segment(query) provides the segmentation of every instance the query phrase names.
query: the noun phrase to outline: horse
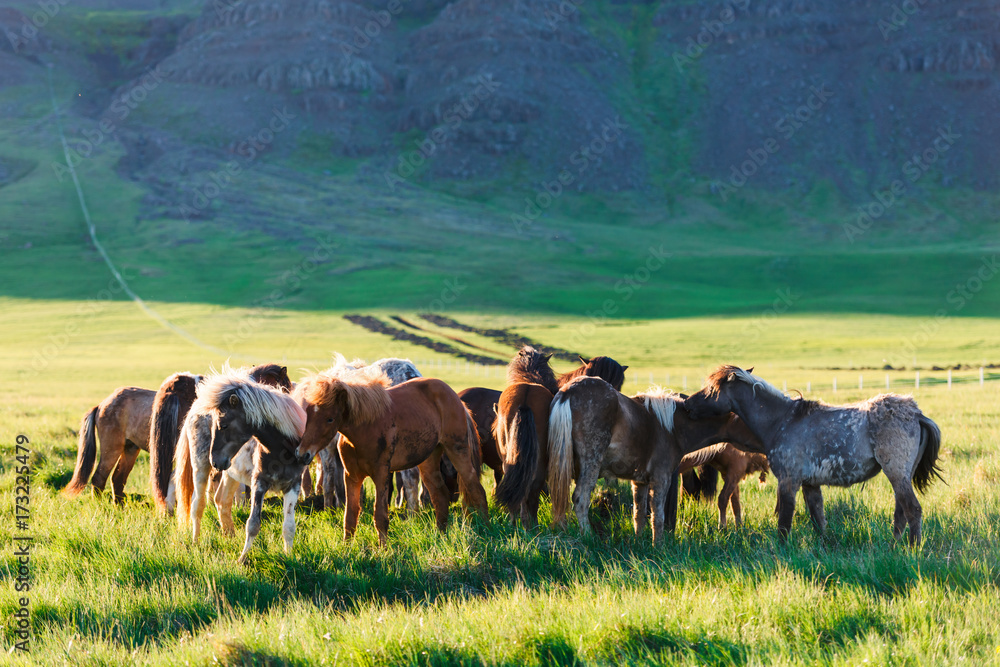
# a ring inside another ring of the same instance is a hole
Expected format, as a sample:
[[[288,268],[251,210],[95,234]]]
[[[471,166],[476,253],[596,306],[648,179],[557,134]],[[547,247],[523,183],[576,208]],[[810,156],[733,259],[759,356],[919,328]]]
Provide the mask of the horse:
[[[152,406],[149,439],[150,467],[150,484],[154,503],[157,509],[168,514],[172,512],[175,500],[174,491],[171,485],[173,456],[182,425],[191,406],[195,402],[197,385],[202,381],[203,376],[186,373],[176,373],[165,380],[155,394]]]
[[[234,531],[231,514],[223,514],[222,507],[231,508],[234,496],[241,483],[251,485],[251,511],[245,527],[246,537],[244,547],[236,562],[243,564],[260,529],[263,498],[268,491],[275,490],[283,495],[283,514],[282,535],[285,553],[291,553],[295,529],[294,509],[300,493],[303,470],[313,458],[297,456],[295,451],[305,427],[306,415],[300,404],[285,392],[254,381],[245,370],[222,372],[209,378],[198,388],[198,397],[191,409],[190,415],[209,417],[210,438],[209,457],[212,467],[225,473],[215,497],[224,531],[230,533]],[[205,472],[200,466],[195,466],[196,478]]]
[[[63,492],[66,496],[77,496],[85,487],[89,479],[96,493],[104,492],[108,477],[113,475],[112,484],[115,501],[119,503],[124,502],[124,487],[137,459],[139,451],[149,451],[150,425],[156,391],[130,386],[117,389],[84,416],[79,432],[77,457],[73,476]],[[100,441],[100,457],[94,472],[98,437]],[[185,373],[180,375],[195,377]]]
[[[502,454],[503,476],[493,493],[497,500],[515,520],[519,517],[525,527],[534,527],[537,523],[537,513],[540,496],[545,483],[548,466],[548,432],[549,408],[554,396],[564,386],[581,377],[595,377],[609,383],[616,391],[622,387],[626,368],[608,357],[580,358],[582,366],[557,378],[548,364],[552,354],[544,354],[530,346],[524,346],[508,365],[507,376],[508,386],[501,394],[495,409],[497,416],[494,422],[494,441]]]
[[[938,465],[941,437],[939,427],[922,413],[912,397],[895,394],[880,394],[864,401],[846,405],[832,405],[819,401],[787,397],[779,390],[748,370],[724,364],[710,375],[705,387],[687,399],[684,404],[693,418],[730,412],[738,414],[764,445],[759,452],[765,454],[778,482],[778,528],[781,539],[788,539],[794,514],[796,495],[800,486],[816,532],[823,532],[826,526],[821,489],[823,485],[847,487],[870,479],[882,471],[889,479],[895,495],[893,535],[899,541],[908,526],[910,547],[918,546],[921,539],[922,509],[914,491],[925,492],[936,476],[941,477]]]
[[[633,524],[637,537],[645,530],[648,502],[652,496],[653,544],[659,544],[663,538],[666,500],[682,453],[672,434],[674,415],[678,402],[673,395],[662,391],[652,391],[629,398],[604,381],[596,378],[582,377],[570,382],[552,401],[548,423],[549,455],[548,479],[554,523],[564,527],[571,480],[576,482],[573,498],[574,508],[582,533],[592,532],[588,514],[591,496],[597,481],[604,474],[631,481],[633,492]]]
[[[200,404],[196,400],[186,417],[177,440],[174,455],[174,481],[178,521],[182,526],[190,517],[193,540],[198,541],[200,534],[201,523],[206,501],[206,492],[213,469],[210,454],[213,433],[212,428],[214,412],[210,409],[196,411],[194,407]],[[287,372],[287,368],[276,364],[265,364],[250,368],[231,369],[224,365],[223,372],[215,375],[215,382],[220,382],[219,377],[239,378],[245,377],[254,382],[269,386],[285,394],[292,388]],[[231,525],[231,516],[227,522],[220,508],[220,520],[224,533]],[[224,479],[220,478],[215,494],[219,494]],[[199,397],[202,389],[199,384]],[[231,509],[231,501],[227,507]]]
[[[301,456],[311,456],[330,443],[337,431],[343,436],[339,444],[340,456],[345,468],[346,506],[344,521],[344,539],[351,539],[359,519],[361,486],[366,477],[372,477],[376,490],[374,520],[381,544],[386,545],[389,519],[388,508],[393,472],[418,466],[423,483],[430,491],[439,530],[446,530],[449,511],[449,497],[438,467],[445,452],[458,472],[461,496],[467,512],[472,508],[488,519],[486,495],[479,480],[479,441],[472,418],[454,391],[441,380],[420,377],[392,387],[388,376],[377,369],[362,369],[356,372],[340,375],[321,373],[305,378],[295,389],[294,396],[300,401],[308,416],[304,435],[296,452]]]
[[[339,454],[339,445],[340,435],[337,434],[329,446],[319,451],[320,468],[319,485],[324,495],[324,508],[341,507],[345,501],[344,470]],[[406,504],[409,515],[415,513],[419,507],[419,471],[415,468],[394,473],[398,494],[395,504],[400,507]],[[369,367],[383,371],[393,385],[422,376],[410,359],[384,358],[372,363]],[[335,353],[335,363],[326,372],[334,376],[366,368],[365,362],[359,358],[349,362],[342,354]]]
[[[727,523],[727,510],[731,501],[734,518],[737,525],[742,525],[742,518],[739,489],[739,483],[751,474],[759,473],[759,482],[764,485],[769,467],[766,457],[762,454],[745,452],[728,442],[721,442],[683,456],[680,462],[678,472],[683,476],[697,468],[710,467],[724,477],[724,486],[718,497],[719,519],[719,530],[725,530]],[[698,489],[705,494],[705,500],[712,500],[714,492],[702,487]]]

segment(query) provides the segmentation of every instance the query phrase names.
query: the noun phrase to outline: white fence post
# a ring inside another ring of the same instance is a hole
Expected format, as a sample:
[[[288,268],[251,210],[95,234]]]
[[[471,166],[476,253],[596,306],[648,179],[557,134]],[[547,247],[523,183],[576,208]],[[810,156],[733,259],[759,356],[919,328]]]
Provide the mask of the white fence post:
[[[947,381],[947,385],[948,389],[952,389],[952,370],[950,369],[948,370]]]
[[[837,391],[837,379],[835,376],[833,379],[833,392],[836,393]]]
[[[811,393],[811,381],[807,381],[807,393]]]
[[[891,389],[890,382],[890,377],[888,373],[886,373],[885,376],[885,387],[887,391]]]
[[[683,378],[682,390],[685,391],[687,390],[687,378],[686,374]]]
[[[859,390],[863,390],[863,375],[859,375]]]
[[[984,368],[980,366],[979,373],[979,383],[981,387],[984,385]]]
[[[919,388],[920,384],[920,372],[916,370],[915,379],[915,389]]]
[[[787,380],[784,380],[783,383],[783,392],[787,393]]]

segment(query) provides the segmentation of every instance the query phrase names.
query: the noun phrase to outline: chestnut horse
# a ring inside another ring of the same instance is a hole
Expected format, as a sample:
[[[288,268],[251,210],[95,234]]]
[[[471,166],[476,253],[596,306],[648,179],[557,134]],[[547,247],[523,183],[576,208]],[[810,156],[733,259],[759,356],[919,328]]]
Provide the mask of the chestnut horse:
[[[739,485],[750,474],[759,473],[759,482],[764,485],[769,468],[766,457],[762,454],[742,451],[729,442],[722,442],[685,455],[681,460],[678,472],[683,476],[699,467],[707,467],[722,474],[724,481],[724,486],[718,498],[719,520],[720,531],[726,528],[728,507],[731,502],[735,523],[742,526],[742,518]],[[703,487],[698,490],[703,492],[707,501],[713,500],[714,492]]]
[[[582,366],[557,378],[548,364],[552,354],[544,354],[529,346],[524,346],[509,364],[507,373],[508,385],[501,395],[496,408],[497,417],[494,423],[494,440],[502,456],[504,472],[503,477],[495,490],[495,498],[515,520],[519,517],[525,527],[534,527],[537,523],[537,514],[540,496],[545,484],[548,465],[548,432],[549,408],[553,398],[560,388],[580,377],[593,377],[604,380],[617,391],[622,387],[626,367],[607,357],[598,357],[588,360],[581,357]]]
[[[137,459],[139,451],[149,451],[150,425],[154,401],[157,392],[136,387],[119,387],[84,416],[79,433],[77,458],[73,476],[63,492],[69,496],[76,496],[87,486],[88,478],[96,493],[104,492],[108,477],[113,473],[112,484],[115,500],[120,503],[124,500],[124,487]],[[97,455],[97,441],[99,437],[100,443],[100,455],[96,470],[91,477]],[[196,377],[184,372],[170,377],[186,376],[192,378]]]
[[[910,546],[920,545],[922,510],[913,490],[925,491],[935,476],[940,477],[937,464],[941,440],[939,427],[921,412],[912,397],[893,394],[882,394],[858,403],[838,406],[800,398],[793,399],[751,372],[735,366],[723,365],[708,378],[707,385],[684,402],[693,419],[731,412],[738,415],[759,438],[763,446],[756,450],[765,454],[778,482],[778,527],[781,538],[786,539],[790,531],[795,508],[795,498],[800,486],[815,529],[821,533],[826,526],[821,485],[848,486],[871,479],[881,471],[888,477],[894,491],[896,503],[892,533],[898,541],[908,525]]]
[[[479,480],[479,443],[472,417],[453,390],[438,379],[418,378],[393,386],[383,372],[368,368],[340,376],[321,373],[305,378],[295,389],[294,395],[306,410],[307,420],[304,435],[297,451],[301,457],[311,456],[330,443],[338,431],[343,436],[338,447],[345,470],[346,506],[344,521],[345,540],[353,536],[359,519],[361,487],[365,478],[371,477],[375,486],[375,523],[381,545],[387,542],[392,472],[418,466],[423,484],[429,489],[439,530],[445,531],[449,512],[449,496],[439,468],[442,455],[446,452],[458,473],[461,496],[467,512],[472,506],[488,519],[486,495]]]
[[[173,457],[180,431],[187,414],[196,397],[196,388],[204,376],[194,376],[188,373],[177,373],[166,379],[156,393],[153,401],[149,442],[150,464],[150,482],[153,500],[157,510],[171,514],[174,504],[174,490],[171,485],[173,465]]]

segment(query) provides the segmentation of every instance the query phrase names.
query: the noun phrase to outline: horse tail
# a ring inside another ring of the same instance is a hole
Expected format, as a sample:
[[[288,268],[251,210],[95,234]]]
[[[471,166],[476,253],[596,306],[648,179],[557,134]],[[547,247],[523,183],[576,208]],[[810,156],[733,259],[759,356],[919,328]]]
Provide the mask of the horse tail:
[[[96,433],[96,424],[99,405],[95,407],[85,415],[82,421],[79,434],[77,458],[73,476],[64,490],[65,494],[71,496],[78,495],[85,487],[91,475],[95,462],[97,450]]]
[[[180,412],[180,398],[175,394],[170,394],[155,406],[151,421],[151,430],[149,443],[150,463],[150,481],[154,503],[159,510],[169,513],[167,498],[177,437]]]
[[[918,419],[921,431],[921,445],[923,452],[914,472],[912,480],[914,485],[919,492],[924,493],[935,477],[943,481],[941,474],[941,469],[937,464],[940,452],[941,438],[940,430],[936,423],[922,414],[919,414]]]
[[[572,426],[573,415],[570,399],[561,391],[552,402],[549,420],[549,462],[548,479],[550,499],[552,504],[553,522],[564,527],[566,520],[566,510],[570,497],[570,484],[573,478],[574,468]]]
[[[185,425],[177,441],[174,455],[176,508],[178,524],[184,526],[189,517],[191,504],[194,493],[194,477],[187,426]]]
[[[533,412],[528,406],[522,405],[517,410],[510,428],[505,430],[506,440],[504,444],[505,456],[505,467],[504,474],[494,493],[496,500],[513,515],[517,515],[520,507],[526,498],[537,470],[539,454],[539,445]]]
[[[718,492],[719,471],[710,465],[704,465],[699,468],[700,490],[702,497],[706,502],[712,501],[716,496]]]
[[[480,452],[481,446],[477,428],[469,410],[462,404],[465,411],[467,426],[467,433],[466,437],[471,460],[477,476],[481,475],[481,457]],[[475,498],[463,475],[459,474],[458,479],[459,492],[464,503]],[[482,496],[482,511],[486,512],[486,504],[485,493]],[[482,490],[480,486],[480,494]]]

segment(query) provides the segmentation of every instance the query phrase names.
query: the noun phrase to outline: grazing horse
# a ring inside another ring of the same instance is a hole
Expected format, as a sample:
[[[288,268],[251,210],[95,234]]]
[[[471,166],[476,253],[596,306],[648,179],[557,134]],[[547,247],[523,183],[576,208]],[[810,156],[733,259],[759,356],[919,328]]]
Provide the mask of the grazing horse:
[[[920,544],[922,510],[914,492],[914,487],[923,493],[940,471],[937,465],[941,439],[939,427],[921,412],[912,397],[884,393],[862,402],[839,406],[800,398],[792,399],[748,370],[724,364],[708,378],[707,385],[684,402],[692,418],[731,412],[737,414],[763,443],[762,449],[778,482],[778,523],[780,536],[787,539],[794,514],[796,494],[800,486],[815,529],[822,532],[826,526],[821,485],[848,486],[871,479],[881,470],[889,479],[894,491],[896,503],[893,526],[894,537],[899,540],[908,523],[910,546]]]
[[[204,376],[187,373],[177,373],[167,378],[156,392],[153,403],[149,439],[150,467],[150,484],[155,505],[161,512],[172,513],[174,504],[174,490],[171,485],[173,457],[180,431],[190,407],[196,399],[196,388]]]
[[[343,437],[339,444],[340,456],[345,468],[346,504],[344,523],[345,538],[350,539],[355,532],[360,511],[360,495],[364,478],[372,477],[375,487],[375,523],[381,545],[386,543],[389,518],[388,510],[393,472],[418,466],[423,484],[429,488],[439,530],[446,530],[449,510],[449,498],[439,467],[442,455],[446,452],[458,472],[460,492],[467,511],[471,506],[480,512],[484,519],[488,518],[486,496],[479,480],[479,443],[472,417],[450,386],[437,379],[419,378],[394,386],[382,371],[367,369],[341,375],[322,373],[305,378],[295,389],[294,396],[302,402],[307,414],[305,433],[297,451],[301,457],[310,457],[329,444],[338,431]]]
[[[209,416],[211,434],[209,458],[213,467],[225,473],[216,496],[217,503],[230,507],[240,483],[248,483],[251,487],[251,511],[245,527],[246,541],[237,562],[243,564],[260,529],[264,494],[273,489],[283,495],[283,515],[282,536],[286,553],[291,552],[295,530],[294,510],[301,488],[302,473],[313,457],[298,457],[295,451],[305,427],[306,415],[300,405],[288,394],[252,380],[246,372],[230,371],[208,378],[198,391],[198,398],[190,414]],[[232,519],[229,513],[228,523],[223,519],[224,531],[233,532]]]
[[[182,525],[190,518],[193,538],[196,542],[200,535],[201,522],[206,503],[206,492],[213,469],[210,457],[213,431],[212,409],[195,411],[195,406],[199,405],[197,399],[184,421],[174,454],[174,482],[176,497],[178,522]],[[269,386],[286,393],[292,388],[287,373],[287,368],[276,364],[266,364],[250,368],[231,369],[224,367],[222,373],[215,376],[217,382],[219,377],[244,378]],[[227,520],[222,515],[220,509],[220,519],[224,532],[227,528]],[[202,390],[199,384],[199,397]],[[231,526],[231,517],[228,522]]]
[[[653,391],[630,398],[623,395],[606,382],[595,378],[584,377],[571,382],[552,401],[549,423],[549,486],[555,524],[564,525],[571,481],[577,481],[573,496],[574,509],[582,532],[589,533],[591,529],[588,515],[591,495],[598,479],[604,475],[630,480],[633,488],[633,523],[637,536],[643,532],[647,518],[647,504],[652,494],[653,526],[653,543],[658,544],[663,537],[666,499],[682,454],[672,433],[674,417],[678,401],[674,395],[661,391]]]
[[[63,492],[69,496],[76,496],[86,487],[89,478],[95,492],[100,493],[105,489],[108,477],[113,475],[112,483],[115,500],[120,503],[124,500],[124,487],[140,451],[149,451],[150,423],[156,391],[133,387],[119,387],[84,416],[79,433],[77,459],[73,476]],[[100,443],[100,455],[96,470],[91,478],[97,456],[97,441],[99,437]]]
[[[540,496],[545,484],[548,467],[548,433],[549,409],[554,396],[561,388],[579,377],[593,377],[606,381],[616,391],[622,387],[626,367],[607,357],[598,357],[588,360],[581,357],[582,366],[557,378],[548,364],[551,354],[544,354],[529,346],[524,346],[509,364],[507,374],[508,386],[502,393],[497,404],[493,440],[499,448],[503,463],[503,476],[495,491],[495,498],[515,520],[519,517],[525,527],[534,527],[537,523],[537,513]]]
[[[731,501],[734,518],[737,525],[742,525],[742,517],[740,500],[739,483],[752,473],[759,473],[759,483],[764,484],[769,469],[766,457],[762,454],[745,452],[728,442],[721,442],[683,456],[678,471],[682,476],[700,467],[710,467],[723,475],[724,485],[718,498],[719,518],[719,530],[725,529],[727,522],[727,509]],[[705,492],[705,500],[711,500],[715,493],[703,488],[698,490]]]

